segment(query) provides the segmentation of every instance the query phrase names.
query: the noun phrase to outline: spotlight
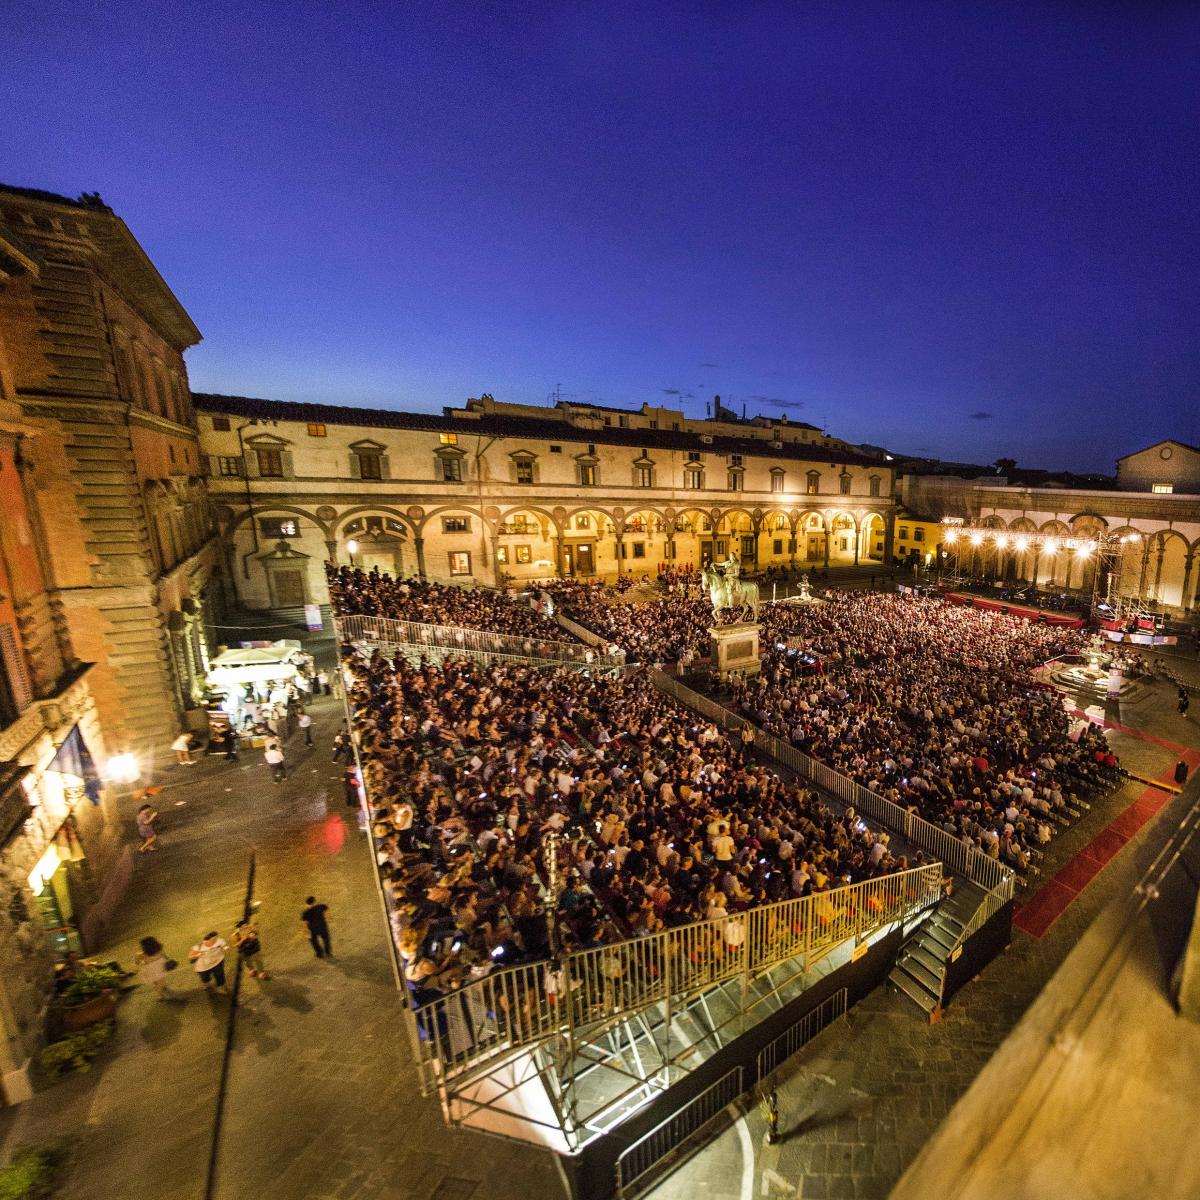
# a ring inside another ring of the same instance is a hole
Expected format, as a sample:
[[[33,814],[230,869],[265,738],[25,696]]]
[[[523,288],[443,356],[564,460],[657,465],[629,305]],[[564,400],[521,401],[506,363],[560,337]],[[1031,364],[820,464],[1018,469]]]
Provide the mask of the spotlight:
[[[971,533],[969,537],[970,544],[973,546],[979,546],[983,542],[983,534],[977,531]]]
[[[1022,552],[1026,551],[1028,549],[1029,543],[1028,539],[1024,537],[1018,537],[1015,542],[1015,547],[1017,551]]]

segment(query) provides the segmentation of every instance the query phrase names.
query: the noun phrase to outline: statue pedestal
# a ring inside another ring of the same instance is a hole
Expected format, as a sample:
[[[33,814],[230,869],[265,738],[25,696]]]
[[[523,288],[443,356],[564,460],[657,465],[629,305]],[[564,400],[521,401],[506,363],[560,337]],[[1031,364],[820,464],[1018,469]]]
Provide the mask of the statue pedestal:
[[[757,674],[761,670],[760,651],[760,625],[756,623],[735,623],[710,628],[712,665],[714,670],[722,672],[734,671],[749,675]]]

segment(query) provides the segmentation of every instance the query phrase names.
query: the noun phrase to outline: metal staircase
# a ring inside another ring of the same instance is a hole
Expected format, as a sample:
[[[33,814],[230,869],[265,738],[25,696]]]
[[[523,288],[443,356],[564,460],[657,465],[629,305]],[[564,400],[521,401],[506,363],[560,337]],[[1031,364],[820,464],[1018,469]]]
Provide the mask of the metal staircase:
[[[951,955],[959,944],[985,893],[978,886],[959,879],[956,891],[950,898],[940,901],[936,908],[904,946],[888,978],[889,983],[914,1001],[928,1016],[931,1024],[941,1019],[946,967]]]

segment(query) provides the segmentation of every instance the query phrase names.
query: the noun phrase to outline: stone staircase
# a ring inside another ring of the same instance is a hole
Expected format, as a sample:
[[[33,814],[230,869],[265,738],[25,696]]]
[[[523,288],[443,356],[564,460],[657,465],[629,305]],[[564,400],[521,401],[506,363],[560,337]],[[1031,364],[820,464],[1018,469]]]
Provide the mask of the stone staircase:
[[[904,946],[888,978],[888,983],[906,995],[926,1013],[931,1024],[941,1018],[944,973],[949,957],[984,896],[982,889],[959,878],[953,895],[942,901]]]

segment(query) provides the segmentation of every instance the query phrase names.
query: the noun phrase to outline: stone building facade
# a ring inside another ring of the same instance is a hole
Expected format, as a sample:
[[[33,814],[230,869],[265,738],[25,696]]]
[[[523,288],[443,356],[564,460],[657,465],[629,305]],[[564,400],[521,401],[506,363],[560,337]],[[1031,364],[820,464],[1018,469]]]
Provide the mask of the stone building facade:
[[[133,763],[150,772],[198,694],[207,642],[203,624],[218,558],[182,353],[200,335],[121,220],[95,198],[76,200],[0,186],[0,725],[0,1078],[8,1103],[28,1096],[28,1065],[42,1035],[56,958],[95,947],[131,875],[131,820],[119,807]],[[123,760],[126,780],[107,779]]]
[[[1122,560],[1116,573],[1121,594],[1149,602],[1177,615],[1195,612],[1200,578],[1200,493],[1134,491],[1132,477],[1127,477],[1128,490],[1106,491],[1069,488],[1035,488],[996,486],[984,481],[942,476],[904,476],[900,489],[906,511],[935,521],[950,516],[1009,535],[1007,547],[997,550],[992,539],[977,547],[961,544],[954,553],[977,556],[982,573],[1031,580],[1045,586],[1091,588],[1097,564],[1074,553],[1063,539],[1112,535]]]
[[[47,605],[27,620],[58,625],[80,661],[96,664],[89,683],[110,749],[161,753],[199,694],[207,654],[206,615],[218,600],[212,574],[219,564],[183,354],[201,335],[122,221],[94,196],[77,201],[25,189],[0,187],[0,392],[24,423],[19,463],[30,496],[47,584]]]
[[[695,420],[669,409],[624,410],[564,403],[551,407],[500,404],[487,396],[435,415],[197,394],[195,401],[229,576],[246,608],[278,611],[326,601],[323,566],[329,560],[441,581],[492,586],[559,577],[653,576],[663,564],[700,566],[735,551],[747,571],[775,566],[819,567],[884,560],[890,553],[894,474],[887,460],[864,455],[808,426],[754,419]]]

